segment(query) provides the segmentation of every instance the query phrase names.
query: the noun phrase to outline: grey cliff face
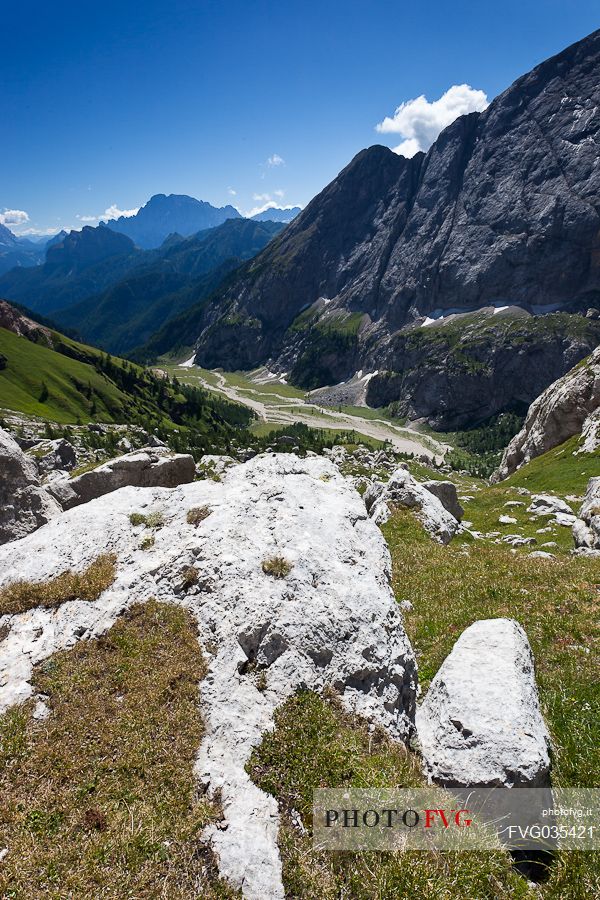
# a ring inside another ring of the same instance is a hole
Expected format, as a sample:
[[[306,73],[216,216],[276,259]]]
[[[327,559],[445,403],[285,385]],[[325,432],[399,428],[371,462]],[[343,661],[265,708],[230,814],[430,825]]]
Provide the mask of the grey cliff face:
[[[435,318],[492,307],[518,307],[530,316],[557,309],[581,313],[600,306],[600,203],[600,169],[597,165],[600,124],[600,32],[595,32],[518,80],[483,112],[461,117],[442,132],[428,153],[405,159],[378,145],[360,153],[208,308],[197,346],[198,362],[208,366],[249,367],[269,361],[283,372],[300,365],[293,377],[300,384],[312,350],[323,356],[323,332],[347,332],[348,316],[362,316],[349,341],[333,340],[334,361],[318,374],[319,384],[342,380],[358,368],[401,372],[404,360],[403,329],[420,324],[423,316]],[[573,341],[568,341],[536,385],[538,393],[573,364]],[[525,371],[519,367],[507,380],[508,404]],[[454,386],[435,385],[449,403],[464,403],[453,396]],[[411,385],[400,387],[394,399],[412,399]],[[497,372],[502,362],[487,356],[483,363]],[[417,413],[440,419],[428,403]],[[466,407],[473,401],[467,389]],[[593,349],[595,336],[585,350]]]

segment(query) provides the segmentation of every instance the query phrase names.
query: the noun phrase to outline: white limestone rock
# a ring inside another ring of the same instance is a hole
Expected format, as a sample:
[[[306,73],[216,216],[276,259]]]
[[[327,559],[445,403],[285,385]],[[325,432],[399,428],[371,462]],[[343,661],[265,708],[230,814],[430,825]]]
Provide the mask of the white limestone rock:
[[[432,782],[448,786],[547,786],[550,772],[549,736],[541,714],[534,673],[532,652],[524,630],[516,621],[504,618],[477,621],[463,632],[434,678],[416,717],[418,734],[427,774]]]
[[[456,486],[453,482],[449,481],[432,480],[423,482],[423,486],[431,493],[438,498],[446,510],[460,522],[464,515],[464,510],[459,501]]]
[[[229,466],[240,464],[233,457],[226,455],[218,455],[204,454],[201,458],[196,468],[199,475],[204,476],[221,476]]]
[[[493,477],[493,481],[503,480],[527,462],[555,447],[574,435],[581,433],[584,437],[584,444],[578,452],[590,452],[598,446],[598,432],[600,400],[600,346],[589,357],[547,388],[530,406],[522,429],[511,441],[505,451],[499,468]]]
[[[531,502],[527,510],[529,514],[539,517],[550,516],[554,516],[558,513],[569,515],[573,514],[572,508],[563,500],[555,496],[547,494],[537,494],[531,496]]]
[[[526,537],[522,535],[514,534],[510,534],[502,537],[498,542],[506,543],[513,547],[520,547],[534,545],[537,543],[536,539],[532,537]]]
[[[600,446],[600,405],[584,422],[581,433],[582,441],[581,447],[575,452],[579,453],[594,453]]]
[[[585,496],[577,518],[573,525],[573,535],[576,548],[586,548],[590,550],[600,550],[600,477],[594,477],[589,480]]]
[[[279,818],[276,800],[254,786],[244,768],[253,749],[272,726],[274,710],[301,686],[318,691],[333,684],[346,708],[385,728],[394,739],[405,740],[412,734],[416,685],[416,663],[390,585],[390,555],[380,531],[368,517],[362,499],[332,463],[321,457],[304,459],[284,454],[257,457],[247,464],[228,467],[219,483],[208,478],[171,489],[126,487],[61,514],[50,525],[0,550],[0,586],[16,578],[45,581],[70,568],[81,571],[104,551],[118,554],[116,582],[94,603],[71,601],[56,609],[37,609],[0,620],[11,629],[0,645],[0,711],[31,696],[32,666],[56,651],[105,632],[132,603],[153,598],[186,606],[195,617],[209,668],[199,690],[205,730],[196,765],[197,778],[212,793],[220,791],[224,822],[206,831],[223,875],[250,900],[284,898],[277,841]],[[140,550],[141,528],[130,525],[129,514],[160,511],[165,525],[155,531],[154,547]],[[263,560],[281,555],[293,566],[287,578],[276,579],[262,571]],[[190,564],[198,568],[199,581],[186,592],[182,587],[181,571]],[[206,505],[212,512],[197,527],[187,523],[187,511]]]
[[[557,512],[554,517],[554,521],[560,526],[565,527],[573,527],[576,521],[577,517],[571,513]]]
[[[4,430],[0,428],[0,545],[21,538],[47,522],[61,510],[57,503],[40,485],[37,468],[34,461],[25,455],[15,440]]]
[[[443,505],[441,501],[422,484],[416,481],[410,473],[403,468],[398,468],[392,475],[387,483],[375,482],[366,492],[364,498],[370,517],[378,524],[382,524],[389,518],[390,508],[395,505],[413,509],[420,522],[433,539],[446,545],[460,529],[460,523]]]
[[[195,475],[195,464],[192,455],[173,453],[165,448],[145,448],[120,456],[74,478],[51,481],[47,486],[48,492],[66,509],[85,503],[126,486],[145,487],[174,487],[180,484],[192,482]]]

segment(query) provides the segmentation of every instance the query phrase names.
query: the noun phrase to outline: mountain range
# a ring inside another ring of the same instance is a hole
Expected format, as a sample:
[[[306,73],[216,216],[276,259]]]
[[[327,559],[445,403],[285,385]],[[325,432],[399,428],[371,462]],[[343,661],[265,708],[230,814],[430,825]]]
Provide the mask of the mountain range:
[[[35,266],[44,259],[45,246],[14,235],[6,225],[0,224],[0,274],[18,266]]]
[[[224,276],[262,249],[285,226],[274,222],[257,222],[241,218],[226,220],[222,225],[202,231],[190,238],[172,235],[157,250],[141,250],[130,238],[103,225],[96,228],[86,226],[80,232],[74,231],[48,248],[44,265],[28,268],[15,268],[0,278],[0,296],[24,305],[36,313],[49,314],[60,327],[75,331],[82,337],[115,353],[127,352],[144,343],[167,321],[191,305],[199,303],[216,288]]]
[[[121,216],[116,219],[99,222],[99,227],[104,227],[130,238],[139,249],[157,249],[173,234],[182,237],[189,237],[201,231],[218,226],[228,220],[246,218],[230,204],[220,208],[186,195],[169,195],[159,194],[154,196],[132,216]],[[69,233],[63,230],[51,237],[43,236],[22,237],[14,234],[7,226],[0,224],[0,276],[16,267],[32,267],[44,263],[48,249],[55,244],[61,243]],[[272,207],[250,217],[253,221],[289,223],[301,210],[300,206],[286,208]]]
[[[197,345],[198,364],[246,370],[264,364],[302,387],[316,388],[345,382],[344,397],[377,405],[392,405],[397,414],[447,429],[465,427],[507,409],[525,410],[536,395],[600,343],[600,258],[598,254],[600,177],[600,32],[596,32],[521,77],[483,112],[461,116],[441,133],[428,152],[407,159],[379,145],[362,151],[264,251],[239,271],[238,276],[206,306]],[[339,402],[340,394],[329,391],[332,402]]]

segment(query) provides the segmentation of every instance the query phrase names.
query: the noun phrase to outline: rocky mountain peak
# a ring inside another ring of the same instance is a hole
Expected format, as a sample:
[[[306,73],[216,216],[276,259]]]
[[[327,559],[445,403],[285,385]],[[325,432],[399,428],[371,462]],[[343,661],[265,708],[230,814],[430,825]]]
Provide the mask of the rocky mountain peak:
[[[230,205],[218,208],[205,201],[198,200],[188,195],[164,194],[155,194],[134,216],[123,216],[105,223],[107,228],[129,236],[139,247],[150,249],[160,246],[169,235],[176,232],[185,237],[207,228],[215,227],[232,218],[241,218],[240,213]]]
[[[361,152],[208,308],[198,342],[198,363],[232,369],[268,364],[273,371],[292,372],[292,381],[316,356],[333,361],[320,369],[318,386],[348,379],[358,370],[380,373],[369,382],[374,393],[385,394],[385,403],[400,401],[411,413],[451,427],[466,419],[480,420],[492,412],[490,373],[494,382],[496,361],[480,349],[464,371],[484,402],[471,396],[471,386],[447,384],[454,371],[446,357],[438,361],[447,376],[445,386],[437,384],[425,406],[405,393],[413,388],[404,376],[409,329],[453,320],[460,333],[460,317],[482,311],[511,310],[534,318],[557,309],[577,313],[600,303],[600,268],[598,258],[600,171],[596,165],[600,135],[600,32],[596,32],[521,77],[482,112],[462,116],[442,132],[427,153],[406,159],[379,145]],[[592,349],[587,342],[576,351],[572,335],[563,333],[536,386],[538,393]],[[524,392],[522,371],[507,375],[504,408],[532,401],[537,394]],[[340,331],[338,321],[363,316],[354,336],[323,342],[323,331]],[[447,342],[441,327],[414,336],[428,356],[430,335],[434,349]],[[445,412],[452,405],[464,407],[459,418],[451,422]],[[231,330],[232,311],[238,322],[239,340]],[[489,321],[491,345],[498,320]],[[468,346],[458,361],[472,358]],[[419,372],[419,385],[428,379],[427,372]],[[307,313],[300,328],[296,320],[307,309]],[[398,381],[389,381],[389,373],[399,373]],[[455,335],[448,336],[448,347],[454,346]]]
[[[72,231],[59,242],[49,247],[46,256],[46,268],[82,269],[110,257],[125,254],[130,254],[135,248],[132,240],[124,235],[115,232],[104,226],[95,227],[85,226],[79,231]]]

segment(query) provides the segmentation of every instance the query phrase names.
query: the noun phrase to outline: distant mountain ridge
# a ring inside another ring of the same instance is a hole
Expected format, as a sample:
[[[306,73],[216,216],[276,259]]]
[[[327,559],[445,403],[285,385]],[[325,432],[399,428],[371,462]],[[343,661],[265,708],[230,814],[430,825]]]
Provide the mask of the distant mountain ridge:
[[[0,275],[14,267],[19,267],[36,265],[43,260],[45,247],[15,235],[4,225],[0,223]]]
[[[60,327],[75,331],[88,341],[116,353],[124,353],[143,344],[171,318],[207,297],[231,271],[260,251],[284,227],[281,223],[260,222],[240,218],[227,220],[219,226],[206,229],[189,238],[171,234],[159,249],[142,250],[128,237],[105,226],[85,227],[79,232],[73,231],[48,248],[45,264],[33,267],[14,269],[0,278],[0,296],[21,304],[37,313],[50,314]]]
[[[261,250],[284,226],[278,223],[241,219],[228,220],[218,227],[205,230],[190,238],[168,241],[157,251],[138,252],[135,266],[121,278],[102,292],[88,297],[79,303],[53,313],[53,318],[61,327],[76,330],[84,339],[118,354],[127,353],[148,341],[154,333],[189,307],[203,302],[218,286],[224,277]]]
[[[172,195],[156,194],[133,216],[122,216],[117,219],[102,223],[112,230],[128,236],[141,249],[151,249],[159,247],[169,235],[176,233],[186,237],[205,229],[215,227],[230,219],[243,218],[238,210],[229,204],[218,209],[207,202],[199,200],[187,195]]]

